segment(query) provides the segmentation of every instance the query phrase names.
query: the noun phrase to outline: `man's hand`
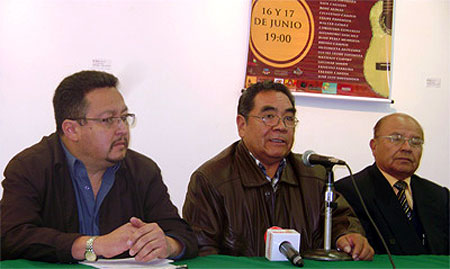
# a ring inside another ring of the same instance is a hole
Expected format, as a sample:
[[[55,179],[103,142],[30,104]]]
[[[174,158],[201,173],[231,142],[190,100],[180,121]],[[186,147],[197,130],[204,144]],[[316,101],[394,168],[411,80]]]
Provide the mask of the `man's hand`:
[[[181,252],[182,246],[178,241],[165,235],[161,228],[155,223],[145,223],[138,218],[132,217],[129,222],[137,229],[129,238],[127,244],[130,249],[129,252],[130,256],[135,256],[136,261],[143,262],[150,261],[156,258],[160,258],[175,257]]]
[[[110,258],[120,254],[130,249],[127,243],[132,234],[138,229],[130,223],[127,223],[114,230],[110,233],[102,236],[97,237],[93,244],[94,250],[97,256],[102,256],[106,258]]]
[[[126,223],[108,234],[102,236],[98,236],[94,241],[93,245],[94,251],[97,256],[102,256],[108,258],[110,258],[120,254],[128,250],[130,246],[127,244],[129,237],[138,229],[130,223]],[[82,236],[77,238],[72,245],[72,255],[75,259],[80,260],[84,260],[84,254],[86,247],[86,242],[91,236]]]
[[[336,244],[337,248],[342,250],[352,256],[353,260],[372,260],[374,255],[374,250],[370,245],[365,237],[360,234],[356,233],[349,233],[351,234],[346,234],[338,238]]]

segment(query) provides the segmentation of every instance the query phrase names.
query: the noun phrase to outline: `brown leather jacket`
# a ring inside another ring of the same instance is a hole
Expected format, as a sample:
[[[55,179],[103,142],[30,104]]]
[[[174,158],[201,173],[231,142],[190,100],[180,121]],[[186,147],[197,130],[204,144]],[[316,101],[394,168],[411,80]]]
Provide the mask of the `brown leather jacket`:
[[[313,168],[307,167],[301,162],[301,155],[292,153],[287,156],[287,164],[283,171],[275,194],[270,183],[265,177],[249,153],[242,141],[238,141],[204,164],[197,170],[192,175],[183,209],[183,216],[192,227],[197,236],[200,251],[200,255],[219,254],[242,256],[263,256],[265,247],[264,236],[265,230],[272,226],[294,229],[301,233],[301,251],[313,248],[323,248],[324,201],[325,171],[322,167],[317,166]],[[351,232],[363,233],[362,227],[344,198],[337,196],[338,207],[333,212],[332,244],[341,235]]]

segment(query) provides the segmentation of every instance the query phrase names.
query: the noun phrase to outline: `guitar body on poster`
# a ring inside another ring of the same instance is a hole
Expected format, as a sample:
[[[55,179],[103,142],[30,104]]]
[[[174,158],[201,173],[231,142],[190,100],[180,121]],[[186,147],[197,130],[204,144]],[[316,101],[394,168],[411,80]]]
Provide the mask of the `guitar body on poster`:
[[[373,90],[380,95],[387,98],[389,97],[390,70],[391,54],[391,43],[392,39],[391,35],[392,23],[392,0],[381,0],[376,2],[372,8],[369,15],[372,31],[372,38],[364,59],[364,75],[366,80]]]

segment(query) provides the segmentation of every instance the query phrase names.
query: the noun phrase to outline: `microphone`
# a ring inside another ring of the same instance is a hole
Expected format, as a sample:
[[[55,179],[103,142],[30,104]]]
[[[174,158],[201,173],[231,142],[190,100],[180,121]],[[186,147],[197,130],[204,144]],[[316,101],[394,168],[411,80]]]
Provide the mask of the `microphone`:
[[[304,263],[302,258],[297,250],[292,246],[290,242],[286,241],[285,241],[281,243],[279,247],[279,251],[294,265],[298,267],[303,267]]]
[[[268,260],[273,261],[279,261],[288,260],[294,265],[299,267],[303,267],[304,263],[302,258],[296,248],[293,247],[293,245],[298,246],[300,245],[300,234],[296,231],[292,229],[283,229],[275,226],[268,229],[265,234],[265,239],[266,243],[265,250],[265,256]]]
[[[346,165],[345,161],[340,160],[333,157],[320,155],[316,154],[315,152],[311,150],[307,150],[302,156],[302,160],[305,165],[307,166],[320,165],[328,167],[332,167],[334,165]]]

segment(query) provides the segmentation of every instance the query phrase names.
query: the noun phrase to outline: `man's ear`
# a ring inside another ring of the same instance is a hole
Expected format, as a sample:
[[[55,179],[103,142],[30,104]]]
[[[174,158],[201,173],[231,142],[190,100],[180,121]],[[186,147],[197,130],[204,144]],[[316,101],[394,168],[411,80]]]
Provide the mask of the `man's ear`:
[[[239,114],[238,114],[236,118],[236,122],[238,129],[238,133],[241,138],[243,138],[245,136],[245,132],[247,124],[245,117]]]
[[[375,158],[376,147],[377,145],[377,141],[375,139],[371,139],[369,145],[371,149],[372,153],[372,154]]]
[[[71,120],[67,119],[63,121],[62,125],[62,129],[64,136],[65,136],[69,139],[75,142],[78,141],[80,134],[80,126],[78,122],[74,120]]]

